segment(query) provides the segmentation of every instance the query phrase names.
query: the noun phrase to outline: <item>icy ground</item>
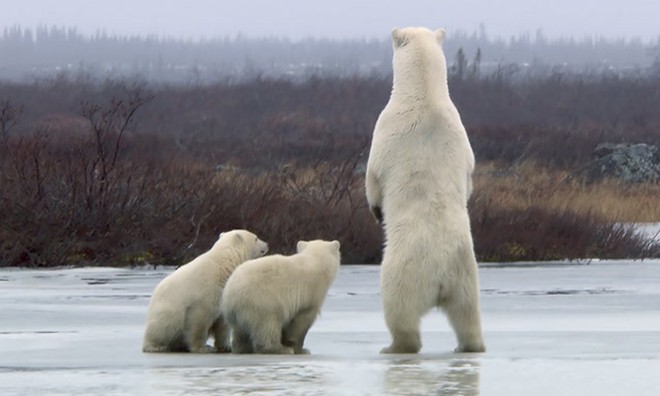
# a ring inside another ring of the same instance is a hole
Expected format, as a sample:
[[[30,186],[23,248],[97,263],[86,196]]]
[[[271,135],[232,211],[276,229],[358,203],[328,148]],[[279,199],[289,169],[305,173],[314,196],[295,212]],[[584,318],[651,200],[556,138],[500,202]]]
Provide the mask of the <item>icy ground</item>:
[[[156,283],[173,269],[145,270],[94,268],[41,271],[23,270],[0,270],[0,395],[143,395],[277,394],[324,395],[600,395],[660,395],[660,260],[638,262],[618,261],[593,261],[586,265],[555,263],[482,266],[481,277],[483,324],[488,351],[484,354],[452,354],[455,341],[443,315],[433,311],[424,320],[422,354],[379,356],[378,351],[390,341],[382,317],[378,293],[378,267],[344,266],[331,290],[323,313],[306,338],[310,356],[142,354],[140,348],[148,297]]]
[[[639,234],[649,240],[654,241],[657,243],[660,242],[660,223],[634,223],[633,226]]]

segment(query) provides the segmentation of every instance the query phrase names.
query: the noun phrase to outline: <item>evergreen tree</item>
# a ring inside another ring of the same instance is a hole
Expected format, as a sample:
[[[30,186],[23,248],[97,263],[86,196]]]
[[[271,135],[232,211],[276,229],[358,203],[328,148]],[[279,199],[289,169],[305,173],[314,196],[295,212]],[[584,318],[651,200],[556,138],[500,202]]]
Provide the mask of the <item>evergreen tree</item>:
[[[481,61],[482,57],[481,48],[477,48],[477,50],[474,59],[470,68],[470,78],[474,79],[478,79],[480,74]]]
[[[454,64],[452,68],[452,72],[453,76],[458,80],[464,80],[465,78],[468,65],[468,62],[462,47],[460,47],[456,55]]]

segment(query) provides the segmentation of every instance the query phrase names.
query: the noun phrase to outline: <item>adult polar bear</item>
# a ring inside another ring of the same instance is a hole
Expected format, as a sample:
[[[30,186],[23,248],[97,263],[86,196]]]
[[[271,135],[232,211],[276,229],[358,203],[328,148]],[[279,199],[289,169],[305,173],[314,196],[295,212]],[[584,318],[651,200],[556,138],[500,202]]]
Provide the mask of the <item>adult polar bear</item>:
[[[221,295],[227,280],[237,267],[247,260],[263,256],[268,249],[268,245],[254,234],[246,230],[233,230],[221,234],[210,250],[202,254],[190,262],[180,267],[161,281],[155,288],[148,307],[147,322],[143,344],[143,352],[229,352],[229,329],[220,312]],[[210,347],[205,344],[210,334],[214,337],[214,348]]]
[[[378,221],[384,224],[386,242],[381,271],[381,294],[386,322],[393,341],[382,353],[416,353],[421,349],[420,328],[421,317],[434,307],[441,307],[446,313],[458,340],[457,352],[481,352],[485,350],[480,325],[478,276],[467,208],[467,202],[472,190],[471,176],[474,166],[474,156],[459,114],[449,96],[446,62],[441,46],[445,34],[443,29],[432,31],[425,28],[396,29],[392,30],[393,49],[393,86],[390,99],[378,118],[374,131],[366,175],[366,194],[370,209]]]

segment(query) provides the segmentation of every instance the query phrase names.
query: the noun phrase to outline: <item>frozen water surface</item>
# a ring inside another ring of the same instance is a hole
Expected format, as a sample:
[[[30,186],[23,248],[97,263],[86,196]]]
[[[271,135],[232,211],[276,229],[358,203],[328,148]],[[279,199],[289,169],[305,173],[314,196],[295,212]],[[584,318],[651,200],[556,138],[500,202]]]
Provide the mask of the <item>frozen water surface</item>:
[[[0,270],[0,395],[61,395],[118,394],[191,395],[221,394],[342,395],[660,395],[660,260],[638,262],[620,261],[591,261],[587,265],[560,263],[501,265],[485,265],[480,268],[483,324],[488,351],[483,354],[454,354],[455,339],[442,313],[433,312],[423,319],[423,349],[419,355],[378,355],[378,351],[390,341],[382,317],[378,289],[379,267],[344,266],[327,299],[323,314],[309,333],[306,346],[313,352],[308,356],[144,354],[140,351],[148,298],[155,284],[173,269],[141,270],[94,268],[38,271],[28,270]]]

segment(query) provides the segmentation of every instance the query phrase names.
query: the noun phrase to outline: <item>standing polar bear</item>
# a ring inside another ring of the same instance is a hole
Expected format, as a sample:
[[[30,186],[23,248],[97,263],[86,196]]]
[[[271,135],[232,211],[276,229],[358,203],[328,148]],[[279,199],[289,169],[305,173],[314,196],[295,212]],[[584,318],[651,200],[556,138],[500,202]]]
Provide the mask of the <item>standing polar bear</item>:
[[[396,29],[392,30],[393,49],[393,86],[390,99],[378,118],[373,135],[366,175],[366,192],[369,208],[379,222],[384,224],[385,246],[381,271],[381,293],[386,323],[393,341],[382,353],[416,353],[421,349],[420,328],[421,317],[435,306],[445,311],[457,337],[459,352],[480,352],[485,350],[481,332],[479,305],[479,282],[467,207],[472,188],[471,176],[474,166],[474,156],[459,114],[450,98],[448,90],[446,61],[441,47],[445,34],[443,29],[432,31],[425,28]]]
[[[228,329],[220,313],[220,300],[224,285],[231,274],[238,266],[247,260],[263,256],[268,249],[268,245],[254,234],[245,230],[234,230],[221,234],[211,249],[176,270],[161,281],[155,288],[148,307],[147,322],[143,343],[143,352],[229,352]],[[206,342],[210,335],[214,337],[214,348],[207,346]]]
[[[222,312],[232,330],[232,353],[306,354],[310,352],[303,347],[306,335],[319,314],[329,288],[335,278],[340,265],[340,245],[338,241],[313,240],[308,242],[300,240],[297,245],[297,254],[291,256],[273,255],[248,261],[239,267],[228,280],[223,293],[222,302]]]

